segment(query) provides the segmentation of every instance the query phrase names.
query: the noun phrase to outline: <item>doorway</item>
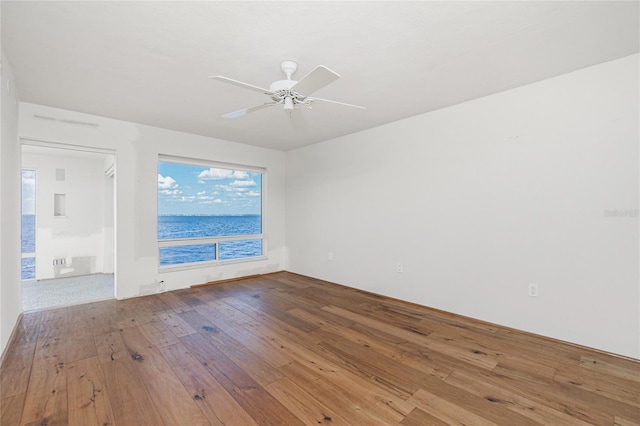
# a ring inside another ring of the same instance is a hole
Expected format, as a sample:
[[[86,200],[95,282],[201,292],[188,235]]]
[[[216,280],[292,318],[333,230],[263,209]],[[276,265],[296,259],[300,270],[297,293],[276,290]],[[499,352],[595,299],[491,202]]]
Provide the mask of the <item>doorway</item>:
[[[22,279],[23,311],[27,311],[72,305],[115,298],[115,236],[115,156],[113,152],[60,145],[22,142]]]

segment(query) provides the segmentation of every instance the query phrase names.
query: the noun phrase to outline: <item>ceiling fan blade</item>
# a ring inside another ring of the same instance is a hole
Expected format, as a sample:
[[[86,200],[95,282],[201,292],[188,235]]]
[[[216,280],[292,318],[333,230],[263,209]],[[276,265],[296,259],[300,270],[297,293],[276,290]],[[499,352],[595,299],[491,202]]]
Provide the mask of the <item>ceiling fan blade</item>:
[[[307,96],[313,93],[340,78],[340,75],[325,67],[320,65],[305,76],[292,87],[292,90],[294,90],[300,94]]]
[[[275,103],[268,103],[248,108],[243,109],[225,114],[221,116],[221,117],[229,119],[232,119],[241,117],[253,112],[272,106],[278,104],[274,102]]]
[[[246,83],[221,76],[210,76],[209,78],[213,79],[230,84],[261,93],[268,95],[272,95],[274,93],[267,89],[266,89]]]
[[[307,98],[306,100],[311,102],[318,101],[336,104],[344,106],[351,107],[359,109],[365,110],[368,108],[360,106],[341,102],[336,101],[312,97],[314,98]]]

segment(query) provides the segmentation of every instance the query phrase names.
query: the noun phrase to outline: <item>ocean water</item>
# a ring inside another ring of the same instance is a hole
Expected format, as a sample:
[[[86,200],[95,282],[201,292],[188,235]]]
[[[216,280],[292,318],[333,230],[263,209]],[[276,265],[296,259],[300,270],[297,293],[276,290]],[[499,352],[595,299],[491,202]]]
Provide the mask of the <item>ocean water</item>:
[[[22,215],[22,223],[21,234],[22,248],[21,253],[35,253],[35,215]]]
[[[202,237],[209,237],[260,234],[262,227],[261,215],[245,215],[241,216],[158,216],[158,240],[168,239]]]
[[[249,215],[245,216],[158,216],[158,240],[169,239],[226,236],[260,234],[262,230],[262,219],[260,215]],[[165,247],[160,248],[160,265],[170,265],[215,260],[215,244],[194,244],[185,246]],[[262,239],[248,239],[237,241],[224,241],[219,244],[220,260],[225,260],[258,256],[262,255]],[[35,215],[23,215],[21,236],[22,242],[22,253],[35,253]],[[22,280],[35,279],[35,257],[23,257],[22,262]]]
[[[21,253],[35,253],[35,215],[22,215],[21,236]],[[26,280],[35,279],[35,257],[23,257],[21,261],[21,279]]]
[[[262,230],[262,219],[260,215],[246,215],[244,216],[158,216],[158,240],[168,239],[260,234]],[[186,246],[160,247],[160,265],[172,265],[186,263],[215,260],[215,244],[195,244]],[[220,260],[226,260],[258,256],[262,255],[262,239],[247,239],[236,241],[221,241],[219,249]]]

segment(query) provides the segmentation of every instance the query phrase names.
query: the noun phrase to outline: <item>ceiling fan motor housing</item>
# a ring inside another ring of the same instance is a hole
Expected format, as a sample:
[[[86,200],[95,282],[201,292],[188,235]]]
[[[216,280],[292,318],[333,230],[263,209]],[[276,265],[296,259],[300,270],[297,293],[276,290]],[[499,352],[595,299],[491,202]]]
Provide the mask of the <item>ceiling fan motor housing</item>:
[[[293,109],[294,104],[305,104],[305,97],[294,90],[290,89],[298,82],[295,80],[286,79],[288,80],[280,80],[271,84],[269,90],[274,94],[270,96],[273,101],[278,102],[284,102],[284,109],[287,110]]]

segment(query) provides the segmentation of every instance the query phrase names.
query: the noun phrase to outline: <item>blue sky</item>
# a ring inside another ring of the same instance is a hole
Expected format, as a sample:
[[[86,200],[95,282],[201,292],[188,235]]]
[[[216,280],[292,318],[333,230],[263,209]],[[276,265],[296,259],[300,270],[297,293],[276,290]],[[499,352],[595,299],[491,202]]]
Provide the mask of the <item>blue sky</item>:
[[[158,162],[158,214],[163,215],[179,214],[184,215],[226,215],[261,214],[262,175],[260,173],[207,167],[163,162]]]
[[[35,215],[35,186],[36,172],[33,170],[22,170],[22,215]]]

